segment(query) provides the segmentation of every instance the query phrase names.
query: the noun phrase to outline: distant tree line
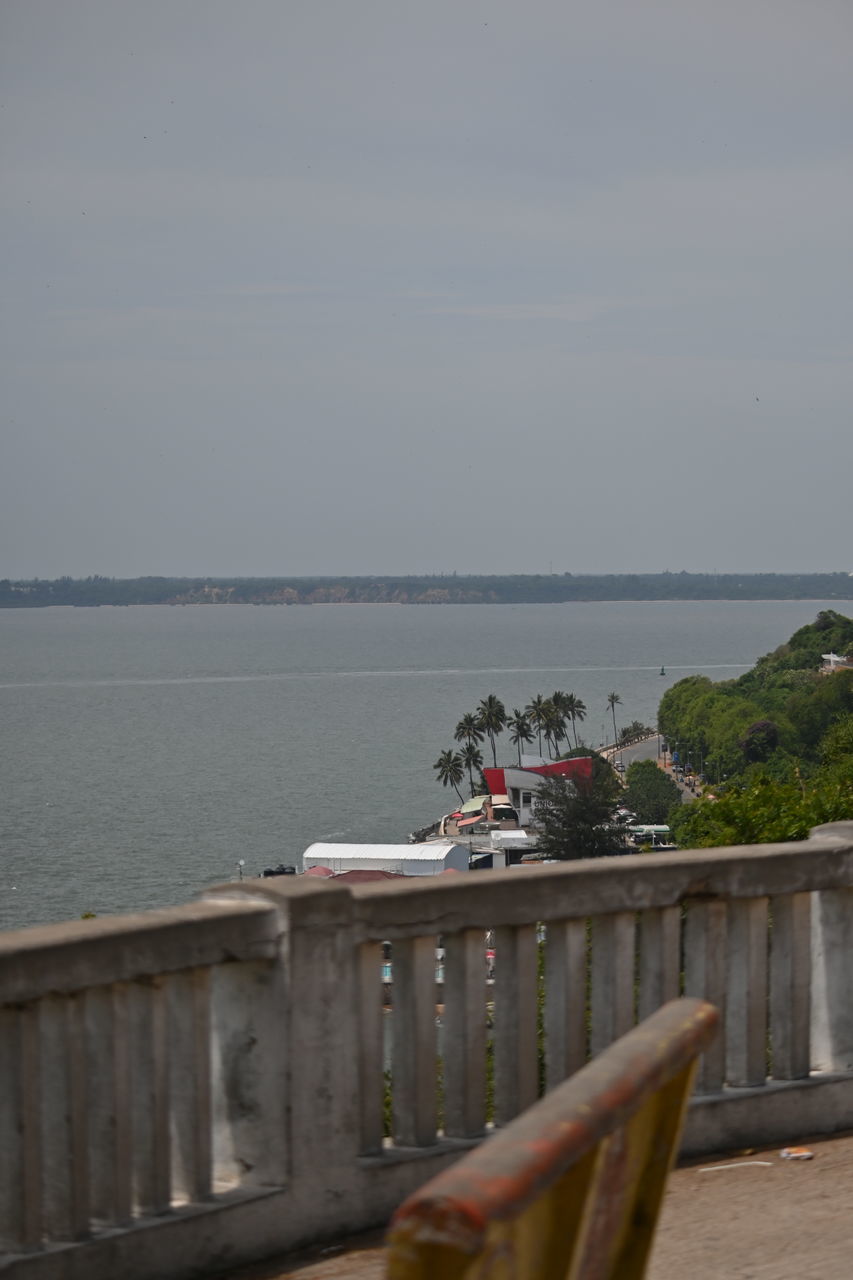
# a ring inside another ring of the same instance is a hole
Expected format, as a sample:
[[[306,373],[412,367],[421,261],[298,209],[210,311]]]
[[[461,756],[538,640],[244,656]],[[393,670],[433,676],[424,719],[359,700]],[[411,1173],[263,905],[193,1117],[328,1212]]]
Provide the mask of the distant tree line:
[[[81,580],[65,576],[54,580],[0,580],[0,607],[85,606],[147,604],[245,603],[273,605],[328,603],[563,603],[572,601],[661,600],[853,599],[853,577],[843,572],[806,574],[693,574],[681,573],[590,575],[559,574],[539,575],[453,575],[341,577],[193,578],[151,577],[124,579],[94,575]]]

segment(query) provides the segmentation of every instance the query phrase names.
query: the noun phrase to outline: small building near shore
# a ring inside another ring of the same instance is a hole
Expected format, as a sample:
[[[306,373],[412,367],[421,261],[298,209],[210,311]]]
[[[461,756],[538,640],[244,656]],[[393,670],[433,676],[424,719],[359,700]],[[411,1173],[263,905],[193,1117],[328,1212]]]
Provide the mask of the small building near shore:
[[[519,825],[524,827],[535,820],[535,793],[543,778],[562,777],[571,780],[581,779],[588,780],[592,778],[592,757],[573,757],[569,759],[522,766],[486,767],[483,772],[493,796],[500,795],[501,799],[507,800],[517,815]]]
[[[404,844],[346,844],[314,843],[303,853],[303,870],[307,872],[316,865],[328,868],[336,875],[355,870],[375,870],[410,876],[440,874],[446,870],[469,871],[469,851],[467,846],[451,842],[430,842],[418,845]]]

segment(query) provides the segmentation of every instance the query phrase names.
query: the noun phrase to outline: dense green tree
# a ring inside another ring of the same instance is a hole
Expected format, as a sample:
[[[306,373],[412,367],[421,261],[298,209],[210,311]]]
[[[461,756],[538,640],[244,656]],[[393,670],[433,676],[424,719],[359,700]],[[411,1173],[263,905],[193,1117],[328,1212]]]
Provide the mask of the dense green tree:
[[[528,719],[524,713],[517,708],[513,708],[512,714],[507,719],[510,741],[517,746],[519,768],[521,764],[521,749],[522,743],[527,744],[533,741],[534,735]]]
[[[625,776],[626,788],[623,794],[623,804],[634,813],[640,824],[666,824],[671,808],[681,803],[681,792],[676,782],[659,768],[654,760],[642,760],[630,764]]]
[[[766,761],[779,744],[779,730],[775,723],[765,718],[750,725],[740,743],[741,748],[746,759],[751,762]]]
[[[822,654],[832,651],[845,654],[853,642],[853,621],[828,609],[819,614],[816,622],[797,631],[788,643],[759,659],[754,668],[737,679],[713,683],[705,677],[692,676],[670,688],[661,699],[658,722],[671,747],[678,747],[683,760],[688,754],[704,760],[706,776],[716,785],[726,781],[755,779],[757,766],[766,764],[768,775],[781,782],[791,764],[797,763],[804,778],[820,766],[820,742],[830,727],[853,711],[853,670],[840,670],[831,675],[819,674]]]
[[[679,845],[684,848],[780,842],[805,839],[813,826],[853,818],[853,775],[848,771],[839,776],[831,769],[814,776],[807,782],[793,773],[782,783],[765,774],[747,782],[731,786],[717,797],[706,796],[672,814],[673,834]]]
[[[853,711],[842,717],[833,723],[822,739],[819,748],[819,754],[822,762],[826,765],[845,760],[849,757],[853,758]]]
[[[595,780],[570,780],[560,777],[544,778],[535,794],[535,821],[539,831],[538,842],[540,850],[548,857],[564,860],[598,857],[623,851],[623,831],[615,819],[617,801],[607,788],[597,784]]]
[[[477,714],[480,725],[485,731],[489,739],[493,754],[493,763],[496,768],[496,735],[502,731],[506,724],[506,712],[503,702],[494,694],[488,694],[478,705]]]
[[[462,757],[458,753],[449,749],[442,752],[433,767],[444,786],[453,786],[461,803],[463,798],[458,785],[463,779],[465,771]]]

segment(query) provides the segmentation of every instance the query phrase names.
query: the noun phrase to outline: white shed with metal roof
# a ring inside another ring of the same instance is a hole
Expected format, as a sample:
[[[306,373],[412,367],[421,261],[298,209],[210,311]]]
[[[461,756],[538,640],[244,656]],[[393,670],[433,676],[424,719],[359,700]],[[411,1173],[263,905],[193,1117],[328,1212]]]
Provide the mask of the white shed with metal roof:
[[[336,844],[319,842],[310,845],[303,855],[303,871],[313,866],[325,866],[337,874],[358,869],[380,870],[405,875],[436,875],[446,870],[469,871],[469,851],[467,846],[450,842],[430,842],[419,845],[403,844]]]

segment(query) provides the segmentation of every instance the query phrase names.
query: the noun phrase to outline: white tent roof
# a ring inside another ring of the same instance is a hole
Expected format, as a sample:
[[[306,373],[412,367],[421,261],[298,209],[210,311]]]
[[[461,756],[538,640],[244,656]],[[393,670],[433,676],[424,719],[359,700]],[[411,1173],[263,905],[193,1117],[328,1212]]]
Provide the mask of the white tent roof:
[[[418,845],[406,844],[334,844],[317,842],[308,847],[303,855],[303,870],[315,865],[326,866],[336,872],[358,869],[372,869],[399,872],[403,874],[435,874],[450,866],[460,870],[468,870],[469,851],[467,847],[453,842],[431,842]]]

